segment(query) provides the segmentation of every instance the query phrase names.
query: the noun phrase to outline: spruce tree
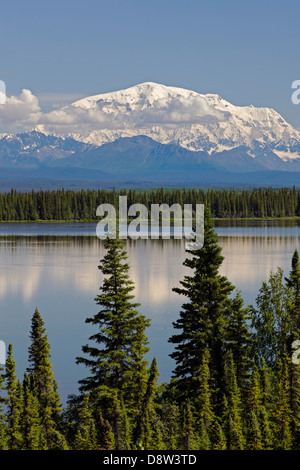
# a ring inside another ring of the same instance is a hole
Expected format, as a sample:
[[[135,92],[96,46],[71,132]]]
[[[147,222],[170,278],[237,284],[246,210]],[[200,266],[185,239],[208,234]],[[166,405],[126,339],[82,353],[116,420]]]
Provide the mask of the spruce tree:
[[[274,381],[274,389],[273,393],[274,397],[272,419],[273,417],[274,441],[274,450],[291,450],[292,446],[292,431],[291,427],[292,423],[292,413],[290,405],[290,390],[288,366],[288,358],[281,359],[280,357],[276,360],[276,365]]]
[[[122,441],[123,445],[122,446],[124,450],[130,450],[131,448],[131,428],[123,398],[121,398],[121,402],[122,422]]]
[[[136,442],[136,444],[140,443],[140,444],[144,450],[149,450],[151,449],[152,431],[150,421],[149,412],[148,410],[144,413],[143,420],[141,426],[141,432],[140,437]]]
[[[198,395],[195,401],[195,415],[197,423],[197,428],[201,443],[201,449],[206,450],[210,447],[210,442],[209,437],[212,425],[215,419],[215,416],[212,408],[211,397],[211,385],[210,381],[209,358],[209,353],[206,349],[203,356],[203,361],[196,379],[198,382]]]
[[[289,277],[286,279],[288,286],[292,288],[293,298],[294,303],[293,305],[292,314],[295,320],[297,330],[298,334],[298,340],[300,336],[300,269],[299,254],[297,249],[295,249],[292,259],[292,268]]]
[[[83,364],[90,369],[90,375],[84,379],[80,380],[80,390],[90,392],[92,398],[100,392],[116,391],[121,394],[126,390],[123,397],[125,405],[135,410],[140,404],[141,397],[136,384],[141,381],[141,390],[146,379],[143,375],[147,374],[145,354],[150,349],[146,346],[148,341],[145,335],[145,329],[150,325],[150,321],[137,311],[139,304],[132,301],[134,297],[133,292],[134,286],[128,275],[129,266],[126,262],[127,256],[120,239],[107,238],[104,243],[107,253],[100,262],[99,268],[104,276],[103,283],[100,288],[101,293],[95,298],[97,305],[101,306],[101,310],[92,317],[86,319],[86,323],[90,323],[96,327],[97,331],[89,338],[95,344],[82,346],[82,351],[90,357],[77,357],[76,364]]]
[[[225,375],[226,391],[226,406],[224,406],[224,413],[226,413],[226,430],[227,446],[228,450],[244,450],[245,446],[245,439],[243,427],[243,411],[240,390],[237,383],[236,376],[236,370],[231,351],[229,352],[226,359]]]
[[[100,414],[98,422],[96,422],[97,435],[97,439],[99,446],[99,450],[113,450],[116,448],[115,445],[115,437],[111,426],[108,420],[105,420]]]
[[[269,414],[266,410],[265,406],[262,406],[258,417],[260,424],[261,438],[262,448],[265,450],[272,450],[273,448],[273,436],[271,423]]]
[[[246,387],[247,382],[251,368],[252,363],[251,352],[253,341],[252,333],[250,332],[249,323],[250,317],[249,308],[244,308],[244,302],[239,291],[236,295],[231,302],[231,310],[228,323],[226,339],[226,349],[232,351],[233,360],[236,365],[236,377],[239,388],[243,391]]]
[[[156,358],[153,358],[150,369],[147,383],[147,387],[142,400],[140,409],[136,417],[134,427],[133,435],[133,439],[135,443],[139,441],[143,442],[143,436],[148,438],[150,431],[150,426],[149,421],[151,417],[155,412],[153,408],[153,401],[155,396],[157,383],[158,371],[157,363]],[[150,442],[150,436],[149,439]]]
[[[89,394],[85,394],[82,404],[80,408],[79,413],[77,424],[77,430],[75,435],[74,444],[74,450],[97,450],[97,442],[96,427],[94,418],[91,409],[90,410]]]
[[[16,366],[13,354],[13,349],[11,344],[9,344],[6,362],[6,374],[7,406],[8,409],[7,414],[8,428],[7,426],[8,446],[8,450],[22,450],[21,418],[22,408],[22,403],[20,391],[20,384],[16,376]]]
[[[162,428],[163,440],[167,450],[175,450],[177,444],[179,429],[179,423],[180,409],[177,403],[170,399],[168,396],[159,403],[160,411],[160,416],[162,424]]]
[[[246,419],[247,427],[246,425],[247,441],[247,448],[251,450],[259,450],[263,448],[262,438],[260,426],[259,417],[261,414],[262,406],[262,400],[260,384],[260,377],[258,367],[254,365],[250,379],[248,390],[246,408]]]
[[[272,386],[273,378],[273,372],[266,364],[262,357],[259,362],[258,368],[259,376],[260,398],[261,404],[259,412],[258,417],[260,423],[261,435],[263,449],[268,450],[272,449],[273,443],[272,423],[271,421],[273,410],[273,390]]]
[[[210,351],[211,358],[210,363],[210,368],[214,389],[220,392],[223,388],[224,372],[224,364],[223,360],[227,322],[230,309],[230,301],[229,296],[234,288],[225,276],[219,275],[219,269],[223,261],[223,258],[216,234],[213,228],[213,224],[209,209],[205,207],[204,218],[204,243],[202,249],[187,251],[191,256],[184,261],[184,266],[192,270],[193,275],[186,275],[180,283],[182,287],[172,289],[177,293],[185,297],[186,301],[182,306],[179,319],[173,325],[176,330],[181,330],[178,334],[174,334],[168,341],[175,346],[175,351],[169,355],[176,361],[176,367],[173,373],[178,380],[177,385],[184,396],[196,397],[198,392],[195,374],[199,369],[203,359],[203,355],[206,348]]]
[[[2,396],[2,392],[6,390],[5,383],[5,374],[1,372],[5,369],[1,368],[0,369],[0,420],[0,450],[6,450],[7,446],[6,439],[6,417],[3,406],[6,402],[5,397]]]
[[[211,428],[210,437],[211,445],[211,449],[217,451],[222,450],[226,450],[226,438],[222,428],[220,424],[216,419],[212,424]]]
[[[290,369],[290,379],[291,399],[292,421],[291,425],[293,437],[293,449],[300,450],[300,364],[291,364]]]
[[[29,359],[28,357],[29,366],[27,370],[29,377],[34,382],[34,389],[38,400],[41,419],[42,432],[48,449],[67,448],[67,443],[59,428],[61,417],[61,407],[52,365],[50,359],[50,346],[42,317],[37,308],[32,318],[31,331],[30,333],[31,343],[29,347]]]
[[[248,387],[247,402],[247,409],[250,413],[252,411],[256,414],[258,414],[262,405],[262,401],[260,381],[260,376],[258,368],[256,365],[254,365],[250,379]]]
[[[127,411],[122,406],[121,400],[118,395],[118,391],[113,389],[112,393],[112,397],[110,406],[109,411],[109,422],[111,423],[113,434],[114,432],[115,446],[116,450],[123,450],[127,443],[126,442],[124,446],[123,436],[127,434],[126,423],[126,417],[123,413]]]
[[[129,417],[134,419],[139,414],[141,405],[147,390],[148,378],[148,372],[147,367],[148,361],[145,360],[145,354],[149,348],[145,349],[145,344],[147,341],[145,335],[145,325],[149,326],[149,323],[145,324],[145,318],[140,314],[136,319],[135,332],[132,338],[132,342],[130,354],[128,358],[128,366],[126,371],[124,371],[124,377],[122,389],[122,394],[125,399]]]
[[[163,430],[163,424],[160,420],[157,414],[156,413],[155,417],[152,417],[152,436],[150,445],[150,449],[153,450],[165,450],[166,448],[165,444],[163,440],[163,433],[162,428]]]
[[[254,411],[250,411],[247,422],[247,449],[252,450],[263,450],[262,437],[260,426],[256,413]]]
[[[39,403],[35,393],[33,387],[27,374],[25,372],[23,383],[23,406],[21,426],[21,430],[23,438],[23,442],[22,447],[23,450],[40,450],[41,440],[41,423],[39,411]]]
[[[189,398],[185,403],[182,404],[181,415],[181,421],[180,432],[179,437],[178,450],[185,450],[183,451],[192,450],[197,450],[197,437],[195,433],[195,422],[194,417],[191,406]]]

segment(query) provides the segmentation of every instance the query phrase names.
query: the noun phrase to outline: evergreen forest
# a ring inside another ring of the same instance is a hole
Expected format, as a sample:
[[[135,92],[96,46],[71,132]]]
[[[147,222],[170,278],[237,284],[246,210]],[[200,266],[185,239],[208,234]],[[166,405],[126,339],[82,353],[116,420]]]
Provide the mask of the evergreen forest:
[[[78,381],[78,392],[69,396],[66,405],[62,405],[53,371],[50,343],[41,313],[36,309],[32,316],[28,354],[28,366],[22,377],[17,377],[13,345],[8,345],[6,363],[0,372],[1,401],[0,406],[0,450],[300,450],[300,368],[297,345],[300,338],[300,268],[299,255],[296,249],[291,260],[290,272],[285,276],[280,267],[263,282],[257,296],[255,305],[245,305],[241,293],[237,291],[228,278],[219,273],[223,258],[213,224],[212,211],[205,205],[204,244],[200,250],[186,252],[184,263],[189,272],[174,290],[182,299],[182,307],[173,324],[173,333],[169,339],[173,347],[172,357],[174,365],[169,382],[159,383],[159,372],[155,352],[151,350],[147,336],[151,321],[139,312],[139,304],[135,301],[127,256],[121,240],[117,238],[105,239],[105,255],[98,266],[105,277],[95,300],[98,313],[85,319],[93,326],[94,333],[82,347],[82,354],[73,360],[84,367],[86,377]],[[97,194],[92,192],[82,193],[32,193],[23,196],[13,193],[1,197],[1,213],[13,205],[21,218],[34,213],[41,198],[53,197],[53,204],[60,204],[62,219],[68,206],[71,212],[77,200],[77,211],[89,210],[96,201]],[[252,197],[258,198],[267,211],[284,202],[285,192],[273,192],[274,198],[263,204],[264,191],[253,194],[244,192],[249,213],[255,208],[249,202]],[[299,193],[294,191],[294,198],[296,210]],[[204,195],[213,199],[216,193],[210,191]]]
[[[19,192],[13,189],[7,193],[0,193],[0,221],[80,221],[95,220],[96,209],[101,204],[110,203],[118,210],[118,196],[126,196],[128,207],[137,203],[145,205],[150,212],[151,204],[178,204],[182,207],[186,204],[191,204],[194,209],[197,204],[203,204],[210,207],[212,218],[229,218],[233,219],[242,218],[265,218],[300,217],[300,189],[293,188],[282,188],[278,189],[266,188],[236,190],[216,189],[168,189],[164,188],[143,190],[95,190],[83,190],[79,191],[67,190],[44,190],[25,192]]]

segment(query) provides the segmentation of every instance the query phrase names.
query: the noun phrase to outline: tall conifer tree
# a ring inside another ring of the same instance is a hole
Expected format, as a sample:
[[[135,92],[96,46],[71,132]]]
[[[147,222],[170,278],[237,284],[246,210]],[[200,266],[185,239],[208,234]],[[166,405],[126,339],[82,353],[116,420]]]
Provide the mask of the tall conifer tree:
[[[292,431],[291,427],[292,423],[292,413],[290,405],[290,389],[288,365],[288,358],[283,358],[285,359],[278,358],[276,362],[275,378],[274,383],[274,392],[273,411],[272,415],[274,424],[274,450],[291,450],[292,446]]]
[[[23,439],[22,449],[27,450],[41,450],[41,444],[42,440],[41,433],[42,432],[39,411],[39,403],[37,398],[32,388],[33,387],[28,376],[25,372],[23,383],[23,406],[21,428]]]
[[[133,294],[134,286],[128,275],[129,266],[126,262],[127,256],[120,239],[107,238],[104,243],[107,253],[101,261],[99,267],[104,276],[101,292],[95,300],[98,305],[102,307],[100,311],[91,318],[87,318],[86,322],[96,326],[97,330],[89,339],[95,342],[96,346],[84,345],[81,350],[90,357],[77,357],[77,363],[86,365],[90,370],[90,374],[87,378],[80,380],[80,390],[93,392],[100,387],[122,392],[124,386],[128,386],[125,382],[124,377],[132,374],[132,386],[135,387],[134,378],[135,371],[141,381],[140,371],[147,363],[143,356],[148,350],[145,329],[151,323],[136,310],[139,304],[131,301],[135,298]],[[126,402],[126,395],[123,400]]]
[[[46,441],[47,448],[51,449],[62,448],[66,448],[67,444],[59,428],[61,417],[61,407],[52,365],[50,359],[50,346],[43,319],[37,308],[33,315],[30,335],[31,341],[29,348],[29,361],[28,373],[34,384],[35,393],[38,400],[41,419],[42,432]]]
[[[226,362],[226,395],[227,399],[226,401],[227,405],[226,428],[227,446],[228,450],[243,450],[245,447],[245,441],[242,416],[243,410],[240,389],[239,389],[236,378],[236,369],[231,350],[227,355]]]
[[[287,281],[288,286],[292,288],[294,304],[293,307],[293,314],[298,332],[299,337],[300,335],[300,269],[299,254],[297,249],[295,249],[292,259],[292,268],[289,277]]]
[[[8,352],[6,362],[6,379],[7,401],[7,406],[8,410],[7,412],[8,426],[7,430],[8,438],[8,450],[22,450],[22,445],[21,422],[22,404],[19,383],[16,374],[16,366],[15,361],[13,355],[13,349],[10,343],[8,347]]]
[[[210,368],[214,389],[223,390],[224,364],[223,359],[225,343],[225,335],[230,306],[229,296],[234,288],[225,276],[219,275],[219,269],[223,261],[216,233],[213,228],[213,223],[209,209],[205,206],[204,219],[204,243],[202,249],[187,251],[191,256],[186,259],[183,264],[193,271],[193,275],[186,275],[180,283],[182,287],[172,289],[177,293],[185,297],[187,301],[183,304],[179,319],[173,325],[176,330],[181,330],[178,334],[174,334],[169,340],[175,347],[175,351],[169,355],[176,361],[176,367],[173,375],[178,379],[177,383],[183,394],[196,397],[197,393],[197,381],[194,380],[196,371],[198,371],[203,359],[203,355],[206,348],[210,351],[211,358],[210,363]]]
[[[1,393],[0,400],[0,450],[5,450],[6,448],[6,417],[3,406],[5,403],[5,397],[2,396],[2,392],[5,391],[5,374],[1,372],[5,369],[1,368],[0,369],[0,395]]]
[[[91,409],[89,399],[89,394],[86,394],[84,398],[81,406],[79,412],[78,421],[77,423],[78,427],[75,436],[74,442],[74,446],[75,450],[97,450],[97,442],[96,427],[94,418]]]

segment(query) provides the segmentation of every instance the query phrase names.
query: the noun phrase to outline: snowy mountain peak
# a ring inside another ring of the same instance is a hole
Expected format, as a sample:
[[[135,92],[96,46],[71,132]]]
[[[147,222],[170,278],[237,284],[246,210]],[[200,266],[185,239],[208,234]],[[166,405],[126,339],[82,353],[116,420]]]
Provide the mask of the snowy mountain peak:
[[[125,105],[127,111],[132,110],[142,109],[146,107],[161,107],[165,101],[165,106],[170,101],[176,99],[186,99],[192,95],[199,95],[195,92],[175,87],[170,87],[152,82],[146,82],[130,87],[130,88],[102,94],[96,95],[81,99],[73,103],[71,106],[84,108],[85,109],[95,109],[99,108],[103,109],[104,105],[112,107],[118,105],[120,106]]]
[[[173,143],[192,151],[205,151],[211,154],[243,146],[251,148],[253,157],[255,148],[269,146],[278,150],[279,159],[289,159],[289,154],[297,159],[300,140],[300,132],[288,123],[273,108],[249,106],[235,106],[217,94],[201,94],[191,90],[149,82],[145,82],[126,89],[86,97],[51,113],[46,123],[37,129],[43,133],[69,136],[83,142],[100,146],[105,143],[114,141],[119,138],[145,135],[160,143]]]

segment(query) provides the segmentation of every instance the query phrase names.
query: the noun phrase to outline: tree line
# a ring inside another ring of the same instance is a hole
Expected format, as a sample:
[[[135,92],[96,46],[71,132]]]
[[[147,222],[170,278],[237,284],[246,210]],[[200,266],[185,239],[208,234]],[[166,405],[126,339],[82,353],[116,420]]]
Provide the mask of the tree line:
[[[151,321],[140,313],[133,294],[134,285],[129,275],[130,268],[122,241],[117,238],[104,240],[106,252],[98,267],[104,276],[99,295],[95,299],[99,312],[85,320],[94,326],[94,333],[82,348],[82,355],[76,358],[77,363],[87,368],[86,378],[79,380],[77,393],[69,396],[66,406],[62,407],[50,359],[50,346],[42,317],[38,309],[33,313],[28,354],[28,367],[21,380],[16,377],[16,367],[11,343],[8,347],[6,364],[0,376],[1,399],[0,420],[0,449],[5,450],[116,450],[300,450],[300,366],[295,341],[300,339],[300,267],[298,250],[294,250],[289,275],[285,277],[280,267],[263,282],[257,295],[256,304],[245,306],[240,292],[219,272],[223,258],[209,209],[205,207],[204,244],[201,249],[187,252],[184,262],[188,272],[174,289],[183,299],[182,307],[174,324],[174,333],[168,340],[173,346],[174,369],[170,381],[158,384],[159,371],[156,357],[152,355],[147,336]]]
[[[185,189],[168,189],[162,188],[142,191],[138,190],[83,190],[79,191],[67,190],[55,190],[51,191],[45,190],[25,192],[19,192],[14,189],[7,193],[0,193],[0,221],[35,221],[39,220],[46,221],[96,220],[96,209],[100,204],[109,203],[118,208],[118,195],[127,196],[128,207],[136,203],[144,204],[150,212],[151,204],[160,204],[164,203],[169,205],[178,204],[182,207],[186,204],[192,204],[193,208],[198,204],[203,204],[210,207],[213,218],[241,218],[290,217],[300,216],[300,189],[293,188],[263,188],[247,190]]]

